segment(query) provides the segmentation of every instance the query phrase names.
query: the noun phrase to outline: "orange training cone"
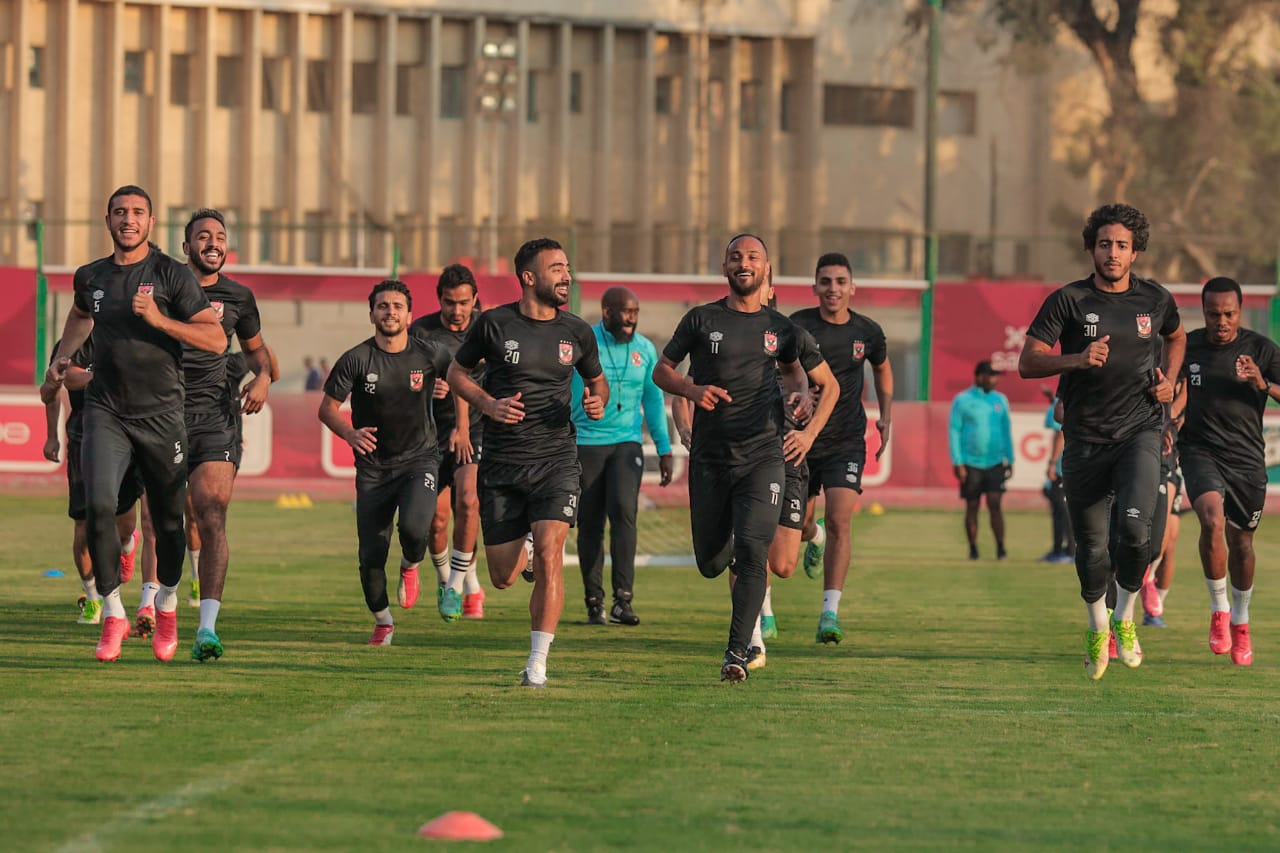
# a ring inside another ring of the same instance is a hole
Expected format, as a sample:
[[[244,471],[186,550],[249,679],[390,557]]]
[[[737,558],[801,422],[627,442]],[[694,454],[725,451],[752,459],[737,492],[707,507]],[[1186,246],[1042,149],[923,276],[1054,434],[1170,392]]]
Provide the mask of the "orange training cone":
[[[449,840],[490,841],[503,837],[503,832],[496,826],[477,814],[463,811],[450,811],[423,825],[418,831],[418,837]]]

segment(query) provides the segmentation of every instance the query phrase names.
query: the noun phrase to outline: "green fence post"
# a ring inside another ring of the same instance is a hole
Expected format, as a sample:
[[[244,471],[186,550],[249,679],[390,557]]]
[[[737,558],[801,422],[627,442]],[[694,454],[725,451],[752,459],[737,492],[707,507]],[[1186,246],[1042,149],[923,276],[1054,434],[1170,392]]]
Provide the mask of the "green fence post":
[[[48,293],[47,280],[43,270],[44,262],[44,224],[42,220],[35,220],[36,249],[35,361],[34,370],[36,384],[43,382],[49,355],[48,350]]]

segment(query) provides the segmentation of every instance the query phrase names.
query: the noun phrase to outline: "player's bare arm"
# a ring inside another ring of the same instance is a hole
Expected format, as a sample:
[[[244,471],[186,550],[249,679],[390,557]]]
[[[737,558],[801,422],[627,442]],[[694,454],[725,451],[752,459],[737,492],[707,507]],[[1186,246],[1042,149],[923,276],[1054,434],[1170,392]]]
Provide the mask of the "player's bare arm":
[[[894,391],[894,382],[890,360],[886,358],[880,365],[872,364],[874,390],[879,410],[879,416],[875,425],[880,436],[880,445],[875,457],[878,461],[884,453],[890,440],[891,424],[891,413]]]
[[[217,354],[225,352],[227,346],[226,335],[212,307],[202,309],[185,322],[166,316],[160,311],[153,294],[140,292],[133,295],[132,312],[143,319],[148,325],[186,345]]]
[[[495,422],[507,424],[515,424],[524,420],[524,404],[519,400],[522,395],[518,393],[512,397],[496,399],[487,393],[471,376],[471,371],[461,365],[455,360],[450,363],[446,379],[456,398],[460,397]]]
[[[64,400],[69,411],[69,399],[65,389],[58,389],[52,398],[44,402],[46,421],[46,439],[43,449],[43,457],[50,462],[59,462],[60,442],[59,429]]]
[[[1154,389],[1153,394],[1160,403],[1170,403],[1175,395],[1173,385],[1181,371],[1186,349],[1186,331],[1180,322],[1178,327],[1169,335],[1164,336],[1163,359],[1163,369]]]
[[[247,365],[254,374],[254,378],[240,393],[243,414],[255,414],[261,411],[267,399],[269,387],[273,380],[272,373],[271,354],[259,333],[246,340],[241,338],[241,348],[245,355]]]
[[[583,409],[589,419],[596,420],[603,419],[605,408],[609,400],[610,390],[603,373],[591,380],[584,380]]]
[[[318,413],[319,420],[336,435],[351,446],[355,452],[365,455],[374,451],[377,445],[376,427],[354,428],[339,411],[343,402],[325,394],[321,401]]]
[[[784,457],[789,463],[798,464],[807,454],[813,443],[827,423],[839,397],[840,390],[838,382],[827,363],[823,361],[807,372],[807,381],[819,388],[813,414],[803,430],[790,430],[784,437],[783,445]]]
[[[689,384],[684,377],[676,369],[675,363],[665,356],[660,356],[658,363],[654,366],[653,379],[657,386],[671,395],[684,397],[700,408],[710,412],[721,402],[732,402],[732,399],[726,390],[717,386]]]
[[[458,394],[454,394],[453,399],[456,420],[455,425],[450,433],[448,444],[449,449],[454,455],[456,463],[460,465],[470,464],[474,459],[474,447],[470,434],[470,415],[471,405]]]
[[[1088,369],[1105,365],[1109,355],[1109,335],[1105,335],[1080,353],[1054,355],[1051,345],[1028,335],[1020,355],[1018,368],[1020,376],[1028,379],[1049,377],[1073,370]]]
[[[73,305],[68,313],[58,348],[46,372],[45,382],[51,389],[50,393],[56,393],[57,388],[61,387],[70,364],[70,359],[80,348],[88,338],[94,326],[93,316]],[[41,392],[42,401],[47,402],[43,386]]]

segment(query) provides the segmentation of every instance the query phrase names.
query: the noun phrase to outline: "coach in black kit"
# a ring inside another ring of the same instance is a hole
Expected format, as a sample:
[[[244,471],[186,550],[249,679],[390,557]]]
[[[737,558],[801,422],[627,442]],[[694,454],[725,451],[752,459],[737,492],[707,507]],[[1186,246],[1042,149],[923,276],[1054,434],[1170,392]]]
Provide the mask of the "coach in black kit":
[[[432,392],[436,379],[444,375],[449,363],[448,353],[440,344],[408,335],[413,300],[407,285],[391,279],[375,285],[369,297],[370,319],[375,329],[374,336],[344,353],[333,366],[326,381],[318,414],[320,421],[355,451],[357,528],[360,578],[367,606],[376,619],[369,645],[390,646],[394,630],[386,586],[386,564],[397,509],[402,573],[412,571],[416,583],[401,592],[401,607],[412,607],[417,598],[416,569],[426,553],[429,528],[435,507],[439,453],[432,413]],[[351,420],[348,424],[339,408],[351,396]]]
[[[119,596],[120,544],[115,525],[118,491],[132,461],[142,474],[156,535],[158,579],[161,585],[153,650],[159,660],[171,660],[177,645],[176,607],[185,543],[182,515],[185,501],[187,440],[183,417],[182,344],[221,354],[227,341],[206,296],[187,267],[147,241],[154,222],[149,195],[140,187],[129,185],[116,190],[109,199],[106,222],[114,243],[114,254],[77,269],[74,278],[74,300],[48,380],[61,385],[70,359],[92,331],[94,345],[93,380],[87,387],[81,458],[86,489],[89,548],[98,589],[104,600],[103,631],[95,655],[102,661],[116,660],[130,624]]]
[[[1060,395],[1064,405],[1063,479],[1070,518],[1077,540],[1076,564],[1083,598],[1089,611],[1085,666],[1089,678],[1100,679],[1108,664],[1108,631],[1114,631],[1119,659],[1128,667],[1138,667],[1143,659],[1133,622],[1134,601],[1151,557],[1150,535],[1159,492],[1162,405],[1173,400],[1172,383],[1182,365],[1187,340],[1172,295],[1159,285],[1130,274],[1132,263],[1147,246],[1149,227],[1146,217],[1132,206],[1118,204],[1101,207],[1090,215],[1083,232],[1085,249],[1091,253],[1095,270],[1093,276],[1067,285],[1049,295],[1029,328],[1018,368],[1023,378],[1041,378],[1061,374]],[[1109,621],[1104,599],[1113,555],[1119,589],[1114,616]],[[1109,529],[1113,501],[1119,530]],[[1051,353],[1054,343],[1061,343],[1061,355]]]
[[[484,451],[479,468],[481,523],[491,581],[500,589],[510,586],[526,563],[525,536],[532,531],[534,587],[530,600],[531,651],[521,682],[524,687],[543,687],[546,683],[546,660],[563,606],[562,566],[564,541],[577,516],[580,487],[580,469],[570,403],[572,373],[576,370],[584,381],[583,409],[591,419],[601,419],[609,394],[593,330],[583,319],[559,309],[568,303],[572,280],[567,256],[558,242],[545,238],[525,242],[516,253],[513,263],[522,288],[520,301],[490,309],[480,317],[449,368],[448,383],[452,390],[485,416]],[[470,375],[482,360],[487,364],[483,388]]]
[[[736,576],[729,639],[721,670],[722,681],[739,682],[748,677],[747,659],[751,635],[765,595],[767,554],[780,518],[786,459],[798,463],[827,421],[840,390],[823,362],[824,375],[809,434],[793,431],[783,435],[783,399],[778,387],[779,365],[788,391],[808,384],[798,360],[797,327],[783,315],[761,304],[761,288],[769,274],[769,259],[761,239],[742,233],[728,243],[723,268],[729,287],[728,297],[693,309],[682,318],[654,370],[654,382],[669,393],[690,399],[695,405],[689,476],[691,530],[696,561],[703,576],[714,579],[732,564]],[[690,385],[675,369],[686,356],[690,358]]]

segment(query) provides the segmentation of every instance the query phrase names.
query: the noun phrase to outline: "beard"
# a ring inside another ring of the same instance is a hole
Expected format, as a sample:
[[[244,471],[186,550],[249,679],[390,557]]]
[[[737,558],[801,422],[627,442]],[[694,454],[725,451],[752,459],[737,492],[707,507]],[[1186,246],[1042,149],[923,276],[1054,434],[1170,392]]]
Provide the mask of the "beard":
[[[115,246],[123,251],[129,251],[146,244],[149,238],[149,229],[140,228],[137,233],[133,238],[134,242],[130,243],[124,242],[125,238],[117,231],[112,231],[112,239]]]
[[[568,297],[562,298],[556,293],[556,283],[545,283],[539,280],[534,287],[534,295],[539,302],[549,307],[558,308],[568,303]]]
[[[1095,263],[1095,271],[1097,275],[1106,281],[1113,283],[1123,279],[1125,275],[1129,272],[1129,268],[1125,268],[1120,271],[1115,273],[1107,271],[1104,265]]]
[[[386,337],[393,337],[401,333],[405,328],[405,323],[401,320],[393,318],[385,318],[377,323],[377,330]]]
[[[749,296],[759,291],[763,284],[765,279],[765,272],[759,272],[752,277],[751,281],[747,284],[743,284],[738,278],[736,274],[727,276],[729,286],[735,295],[742,297]]]
[[[225,263],[225,254],[220,255],[219,259],[216,266],[211,265],[205,260],[201,254],[189,254],[188,257],[191,263],[205,275],[211,275],[219,273]]]

